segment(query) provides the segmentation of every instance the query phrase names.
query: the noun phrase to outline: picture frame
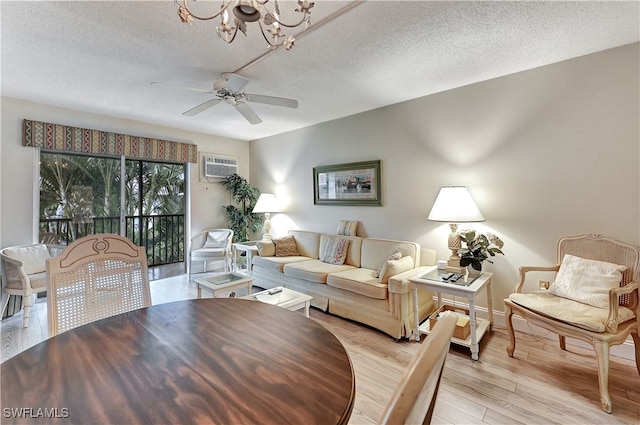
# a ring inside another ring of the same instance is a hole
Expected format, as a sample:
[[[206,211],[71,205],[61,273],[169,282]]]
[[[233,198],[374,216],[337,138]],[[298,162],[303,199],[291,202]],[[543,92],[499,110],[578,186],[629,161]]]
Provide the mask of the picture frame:
[[[314,191],[314,205],[321,205],[382,206],[381,173],[381,160],[367,161],[313,167]]]

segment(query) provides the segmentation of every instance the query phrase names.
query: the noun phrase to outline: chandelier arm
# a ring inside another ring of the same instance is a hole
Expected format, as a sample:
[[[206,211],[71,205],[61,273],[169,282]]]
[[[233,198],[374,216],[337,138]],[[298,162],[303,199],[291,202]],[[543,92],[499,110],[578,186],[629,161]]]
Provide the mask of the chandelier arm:
[[[222,37],[222,36],[219,30],[218,33],[219,38],[229,44],[233,42],[236,36],[238,31],[238,26],[234,27],[233,35],[230,40],[228,40]]]
[[[174,3],[178,6],[183,8],[187,11],[189,15],[198,20],[204,20],[202,21],[210,20],[214,19],[220,16],[227,10],[231,3],[227,3],[226,5],[223,5],[219,11],[213,15],[207,17],[199,16],[193,13],[192,12],[187,5],[187,0],[174,0]]]
[[[270,47],[274,48],[282,46],[284,40],[279,43],[272,43],[267,36],[261,22],[259,20],[258,22],[259,26],[263,37]]]
[[[289,28],[294,28],[299,26],[306,21],[309,20],[310,14],[305,14],[301,20],[298,23],[294,24],[288,24],[281,21],[272,13],[271,14],[275,22],[276,22],[280,25]]]

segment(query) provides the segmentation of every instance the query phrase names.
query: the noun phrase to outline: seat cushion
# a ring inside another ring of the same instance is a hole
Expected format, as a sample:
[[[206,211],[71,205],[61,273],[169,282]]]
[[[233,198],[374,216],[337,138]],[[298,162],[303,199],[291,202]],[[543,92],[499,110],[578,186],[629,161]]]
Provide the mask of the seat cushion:
[[[26,274],[28,275],[45,272],[46,268],[46,262],[51,256],[46,245],[42,244],[35,244],[37,245],[10,247],[12,248],[7,248],[3,251],[5,255],[12,258],[23,262],[23,267]]]
[[[355,268],[354,266],[346,265],[337,265],[331,264],[317,260],[310,260],[308,261],[297,262],[286,264],[283,269],[285,275],[302,279],[318,283],[326,283],[327,277],[330,273],[334,273]]]
[[[300,256],[276,257],[270,257],[254,256],[252,261],[254,266],[262,267],[267,269],[276,270],[283,273],[284,265],[297,262],[312,260],[308,257]]]
[[[549,287],[549,293],[600,308],[608,308],[609,302],[609,290],[619,287],[622,277],[622,272],[626,271],[626,266],[600,261],[587,259],[571,255],[565,255],[563,259],[555,280]]]
[[[606,328],[606,322],[608,315],[608,309],[600,308],[553,295],[544,290],[542,291],[534,291],[526,294],[518,293],[511,293],[508,299],[521,306],[541,314],[561,321],[574,326],[595,332],[604,332]],[[625,307],[620,306],[618,310],[619,324],[636,317],[633,311]]]
[[[374,277],[374,270],[361,268],[357,268],[330,274],[327,278],[327,285],[352,292],[372,298],[381,299],[386,299],[388,292],[388,285],[380,282],[378,278]]]
[[[202,248],[200,249],[196,249],[191,252],[191,257],[194,259],[225,257],[227,252],[226,249],[212,248]]]

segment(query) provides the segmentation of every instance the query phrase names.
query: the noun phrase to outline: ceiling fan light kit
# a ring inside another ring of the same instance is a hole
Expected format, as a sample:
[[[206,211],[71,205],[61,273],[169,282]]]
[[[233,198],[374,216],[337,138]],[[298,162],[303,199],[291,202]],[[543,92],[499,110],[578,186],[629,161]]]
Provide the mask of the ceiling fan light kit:
[[[295,38],[282,33],[281,27],[294,28],[304,24],[303,32],[310,26],[310,10],[315,4],[307,0],[298,0],[295,12],[302,16],[297,23],[286,23],[280,20],[280,9],[277,0],[222,0],[222,5],[213,15],[201,16],[193,13],[188,4],[191,0],[175,0],[178,10],[178,14],[183,23],[192,24],[194,19],[203,21],[221,18],[220,22],[216,27],[217,35],[227,43],[233,42],[239,29],[246,36],[247,29],[246,22],[257,22],[261,32],[271,50],[281,46],[288,50],[294,47]],[[235,17],[233,25],[229,24],[229,9]],[[267,7],[269,3],[273,4],[273,11],[270,11]]]

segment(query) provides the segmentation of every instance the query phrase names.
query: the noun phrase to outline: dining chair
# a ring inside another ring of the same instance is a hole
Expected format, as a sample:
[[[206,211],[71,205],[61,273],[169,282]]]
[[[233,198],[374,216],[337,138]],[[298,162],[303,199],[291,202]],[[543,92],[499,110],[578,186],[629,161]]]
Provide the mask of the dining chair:
[[[601,403],[604,411],[611,414],[612,406],[609,391],[609,355],[611,345],[623,344],[631,334],[635,345],[636,368],[640,374],[640,304],[638,298],[640,271],[640,247],[599,235],[590,234],[560,238],[557,247],[557,264],[552,266],[520,266],[520,282],[505,301],[505,321],[510,340],[507,350],[509,356],[514,357],[516,342],[512,321],[514,312],[530,323],[559,335],[560,348],[566,351],[566,336],[592,344],[596,355]],[[539,275],[544,272],[555,274],[553,282],[539,280],[538,290],[526,292],[523,289],[528,273]]]
[[[207,261],[224,261],[224,271],[231,271],[231,246],[234,232],[230,229],[220,229],[209,229],[196,234],[191,240],[189,259],[189,279],[191,279],[192,270],[194,261],[199,262],[203,262],[203,272],[207,272]]]
[[[33,294],[46,292],[45,275],[46,262],[51,256],[48,247],[44,244],[28,244],[8,247],[0,250],[0,256],[2,263],[2,273],[4,284],[3,291],[9,295],[21,296],[23,308],[23,328],[28,327],[30,310]],[[3,312],[7,305],[2,305]]]
[[[431,420],[447,354],[449,350],[451,340],[457,323],[458,315],[452,312],[444,312],[438,319],[437,324],[429,334],[412,360],[395,390],[379,424],[384,425],[417,424],[428,424]]]
[[[115,234],[98,234],[81,238],[72,243],[57,257],[49,259],[46,264],[46,277],[49,335],[54,336],[60,333],[97,320],[151,305],[151,300],[145,249],[134,244],[126,238]]]

